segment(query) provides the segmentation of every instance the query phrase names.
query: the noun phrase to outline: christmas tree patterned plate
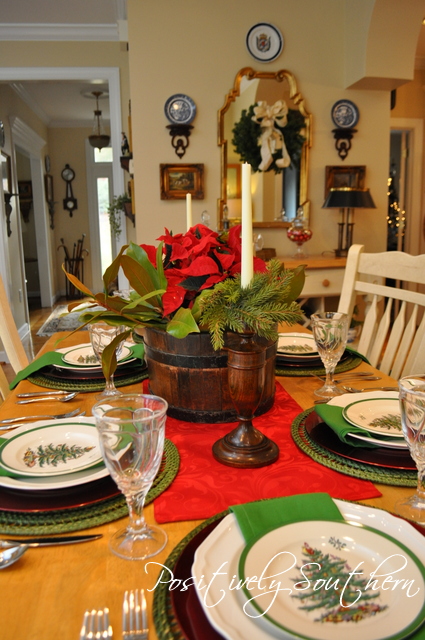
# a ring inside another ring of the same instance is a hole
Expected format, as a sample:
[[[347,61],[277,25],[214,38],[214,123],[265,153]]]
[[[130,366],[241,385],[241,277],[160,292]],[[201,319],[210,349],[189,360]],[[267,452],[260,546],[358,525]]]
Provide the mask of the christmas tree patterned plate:
[[[246,544],[234,514],[225,516],[203,542],[197,547],[192,568],[192,576],[199,581],[198,598],[203,611],[211,625],[227,640],[246,640],[251,637],[257,640],[268,640],[272,637],[288,640],[301,637],[277,628],[266,620],[259,622],[245,614],[243,609],[246,599],[239,588],[229,589],[233,576],[238,574],[238,562]],[[423,535],[417,531],[407,522],[380,509],[334,499],[335,503],[346,521],[358,526],[367,525],[378,531],[384,531],[410,549],[424,565],[425,561],[425,549]],[[302,542],[306,539],[305,534],[310,531],[309,523],[304,523],[304,534]],[[336,630],[340,633],[338,640],[345,636],[339,623]],[[204,577],[202,584],[199,580],[200,576]],[[233,586],[238,582],[235,576]],[[356,640],[364,637],[358,634]],[[381,537],[379,540],[378,550],[380,547]],[[163,585],[168,589],[169,585]]]
[[[62,353],[62,357],[65,367],[61,367],[61,365],[54,365],[59,368],[65,368],[75,370],[79,370],[83,369],[87,371],[94,370],[101,370],[101,366],[98,362],[92,347],[89,343],[75,346],[70,348],[58,349],[57,352]],[[136,358],[130,358],[131,352],[130,347],[124,343],[121,353],[118,358],[118,363],[129,362]]]
[[[311,335],[303,333],[286,333],[284,334],[279,334],[277,351],[280,356],[283,356],[288,359],[293,358],[309,360],[319,358],[319,356],[315,342]]]
[[[362,399],[351,403],[344,407],[342,413],[344,418],[351,424],[372,433],[399,438],[403,438],[399,401],[396,397],[392,399],[386,398]]]
[[[47,477],[67,475],[88,469],[103,462],[99,442],[98,433],[93,420],[88,419],[84,420],[67,419],[62,422],[53,421],[35,423],[32,428],[26,428],[24,432],[16,433],[6,440],[0,447],[0,464],[6,472],[20,476]]]
[[[389,449],[408,450],[408,446],[406,442],[398,438],[394,438],[393,440],[387,440],[365,436],[358,433],[349,433],[348,435],[357,440],[364,441],[364,442],[376,444],[377,446]]]
[[[244,582],[243,590],[246,598],[244,610],[260,627],[267,619],[278,629],[309,640],[373,640],[406,638],[421,626],[425,616],[425,566],[410,550],[395,539],[366,527],[353,526],[347,522],[307,521],[284,525],[254,539],[244,549],[239,560],[239,579]]]

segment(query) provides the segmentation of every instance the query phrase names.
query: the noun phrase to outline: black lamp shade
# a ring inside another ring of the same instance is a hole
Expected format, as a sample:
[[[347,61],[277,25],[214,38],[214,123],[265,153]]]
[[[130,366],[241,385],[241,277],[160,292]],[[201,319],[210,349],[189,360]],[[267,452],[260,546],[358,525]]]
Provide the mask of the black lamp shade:
[[[368,189],[357,189],[344,187],[342,188],[331,188],[322,207],[323,208],[377,208]]]

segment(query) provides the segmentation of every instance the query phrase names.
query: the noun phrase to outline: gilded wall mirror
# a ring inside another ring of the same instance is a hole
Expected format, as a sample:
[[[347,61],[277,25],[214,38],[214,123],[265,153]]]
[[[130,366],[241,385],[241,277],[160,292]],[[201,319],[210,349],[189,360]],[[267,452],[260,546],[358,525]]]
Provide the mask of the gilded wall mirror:
[[[241,212],[240,175],[242,162],[250,162],[252,170],[253,227],[289,227],[299,206],[303,207],[305,217],[309,219],[308,180],[308,164],[311,141],[311,116],[306,110],[303,97],[298,92],[295,77],[289,71],[283,70],[275,72],[258,72],[251,68],[244,68],[237,74],[233,88],[226,97],[224,105],[218,112],[218,143],[221,148],[221,194],[219,202],[220,229],[227,217],[231,224],[239,222]]]

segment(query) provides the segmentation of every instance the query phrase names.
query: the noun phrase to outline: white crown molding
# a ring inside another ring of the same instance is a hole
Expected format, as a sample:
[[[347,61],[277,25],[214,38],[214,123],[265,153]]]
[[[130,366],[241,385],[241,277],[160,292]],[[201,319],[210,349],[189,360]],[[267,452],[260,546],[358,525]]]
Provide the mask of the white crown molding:
[[[119,41],[120,37],[120,33],[125,33],[121,26],[120,30],[117,24],[28,24],[22,23],[10,24],[0,23],[0,41]]]
[[[13,82],[9,84],[11,87],[17,94],[30,108],[40,119],[44,124],[49,125],[49,117],[46,113],[28,92],[24,86],[20,83],[16,82]]]
[[[46,145],[46,141],[35,132],[23,121],[18,117],[10,117],[10,125],[14,143],[24,147],[27,150],[35,156],[39,155],[42,148]]]

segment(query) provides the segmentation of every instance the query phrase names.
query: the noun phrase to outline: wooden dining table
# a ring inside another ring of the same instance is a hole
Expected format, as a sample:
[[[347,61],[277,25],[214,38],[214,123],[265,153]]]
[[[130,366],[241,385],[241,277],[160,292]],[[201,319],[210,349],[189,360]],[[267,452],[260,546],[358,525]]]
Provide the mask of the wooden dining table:
[[[102,534],[102,538],[89,543],[29,549],[17,563],[0,571],[1,625],[0,637],[4,640],[76,640],[79,636],[84,610],[108,607],[115,638],[121,638],[123,590],[144,588],[147,596],[149,616],[149,640],[157,638],[152,615],[153,590],[159,571],[145,570],[145,561],[126,561],[112,554],[108,548],[108,541],[114,532],[125,524],[125,519],[121,519],[82,532]],[[59,413],[66,409],[81,407],[90,416],[96,393],[81,393],[72,401],[64,404],[54,400],[37,405],[16,405],[16,394],[42,390],[28,380],[22,380],[0,408],[0,419],[34,414],[34,407],[43,408],[42,414]],[[322,383],[311,376],[277,378],[285,390],[293,397],[304,411],[314,405],[314,392]],[[179,542],[191,531],[200,524],[200,519],[181,522],[166,523],[161,525],[169,536],[166,548],[151,560],[161,565]],[[361,502],[393,513],[395,501],[414,493],[414,488],[405,488],[385,485],[376,485],[382,496]],[[44,346],[43,352],[88,341],[78,332],[70,336],[66,334],[54,334]],[[395,381],[386,375],[379,373],[382,379],[378,382],[362,382],[361,386],[394,385]],[[144,509],[147,522],[154,522],[154,509],[151,503]],[[127,393],[142,391],[139,383],[120,389]],[[357,368],[362,371],[377,371],[363,361]],[[296,331],[306,331],[301,327],[297,327]],[[64,339],[58,346],[58,337]],[[341,474],[342,484],[346,476]]]

